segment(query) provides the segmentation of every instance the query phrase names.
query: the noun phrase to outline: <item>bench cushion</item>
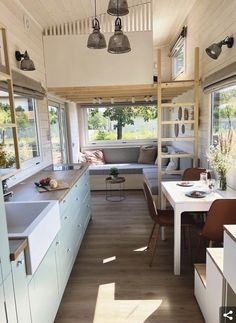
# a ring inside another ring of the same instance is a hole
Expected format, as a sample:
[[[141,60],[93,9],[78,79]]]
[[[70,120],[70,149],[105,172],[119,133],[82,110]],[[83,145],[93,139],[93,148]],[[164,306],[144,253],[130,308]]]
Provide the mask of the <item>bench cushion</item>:
[[[118,168],[119,172],[122,174],[141,174],[143,173],[143,169],[152,168],[153,168],[153,165],[148,164],[128,163],[117,164],[111,163],[113,164],[97,165],[90,165],[89,167],[89,171],[90,175],[108,175],[109,173],[110,168],[114,167]]]

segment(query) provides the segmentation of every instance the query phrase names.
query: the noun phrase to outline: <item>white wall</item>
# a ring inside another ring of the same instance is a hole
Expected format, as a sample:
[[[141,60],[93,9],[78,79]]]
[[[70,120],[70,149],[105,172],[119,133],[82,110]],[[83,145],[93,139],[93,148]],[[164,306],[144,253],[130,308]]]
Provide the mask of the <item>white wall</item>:
[[[86,47],[88,35],[47,36],[44,36],[45,59],[46,65],[48,87],[94,86],[111,85],[148,84],[153,83],[153,59],[152,36],[152,32],[134,32],[130,33],[126,33],[129,38],[132,50],[129,53],[116,55],[108,53],[106,49],[96,50],[89,49]],[[112,34],[105,34],[107,41]]]
[[[185,73],[181,75],[178,79],[192,79],[194,76],[194,47],[200,47],[200,74],[202,81],[208,75],[226,66],[235,61],[236,53],[236,45],[231,49],[229,49],[224,46],[221,54],[217,60],[213,60],[205,53],[205,49],[212,43],[221,41],[227,36],[233,36],[236,38],[236,0],[198,0],[193,7],[185,20],[182,24],[188,26],[186,57],[187,61]],[[210,96],[201,92],[200,120],[199,121],[199,157],[200,155],[202,165],[206,167],[208,166],[206,155],[209,147],[210,141],[211,113]],[[230,185],[236,187],[236,168],[231,173],[228,181]],[[177,36],[177,32],[173,34],[172,42]]]
[[[29,22],[30,26],[28,31],[24,27],[24,16],[27,14],[17,0],[0,0],[0,23],[6,26],[8,31],[8,35],[10,58],[12,67],[23,74],[42,83],[45,88],[46,84],[45,71],[42,34],[42,30],[29,16]],[[47,98],[38,102],[39,129],[40,131],[42,160],[41,164],[32,167],[21,172],[11,179],[11,184],[13,184],[32,174],[41,168],[51,163],[51,145],[49,135],[49,127],[47,105]],[[18,63],[15,59],[15,50],[19,50],[22,52],[27,49],[30,56],[33,60],[36,67],[36,71],[28,72],[21,71],[18,66]]]
[[[70,162],[77,163],[78,161],[79,152],[80,148],[79,133],[79,129],[78,114],[77,105],[74,103],[68,103],[66,104],[67,118],[68,130],[69,144],[70,158]]]

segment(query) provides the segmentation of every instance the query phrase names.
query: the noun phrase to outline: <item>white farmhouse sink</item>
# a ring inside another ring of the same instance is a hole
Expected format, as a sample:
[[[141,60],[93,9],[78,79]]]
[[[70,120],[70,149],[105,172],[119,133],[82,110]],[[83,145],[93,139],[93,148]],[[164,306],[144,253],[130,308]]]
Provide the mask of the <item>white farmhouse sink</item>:
[[[38,201],[36,202],[7,202],[5,203],[8,232],[8,236],[12,238],[26,238],[28,241],[28,245],[26,249],[26,266],[27,274],[33,274],[36,270],[58,232],[61,226],[60,222],[59,205],[57,201]]]

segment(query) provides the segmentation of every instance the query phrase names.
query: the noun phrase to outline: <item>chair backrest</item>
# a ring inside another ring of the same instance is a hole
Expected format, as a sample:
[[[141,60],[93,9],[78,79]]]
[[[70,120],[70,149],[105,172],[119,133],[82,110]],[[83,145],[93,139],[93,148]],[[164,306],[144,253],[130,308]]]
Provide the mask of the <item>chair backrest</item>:
[[[185,181],[195,181],[200,180],[200,175],[202,172],[206,172],[206,169],[204,168],[188,168],[184,170],[184,172],[182,176],[182,180]],[[208,173],[208,178],[211,178],[209,171]]]
[[[220,242],[223,242],[223,225],[230,224],[236,224],[236,212],[235,214],[236,206],[236,199],[216,199],[212,204],[207,214],[206,220],[205,224],[203,228],[202,235],[209,240]]]
[[[157,220],[157,214],[158,216],[156,206],[153,200],[152,194],[150,189],[146,183],[147,182],[143,182],[144,194],[146,198],[148,206],[149,213],[152,219],[155,221]]]

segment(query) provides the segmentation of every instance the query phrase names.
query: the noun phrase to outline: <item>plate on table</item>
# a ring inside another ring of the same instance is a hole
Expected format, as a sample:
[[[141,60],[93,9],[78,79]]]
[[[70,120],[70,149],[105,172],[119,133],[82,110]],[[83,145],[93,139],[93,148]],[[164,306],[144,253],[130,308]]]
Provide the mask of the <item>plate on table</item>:
[[[199,191],[195,190],[193,191],[187,192],[185,195],[192,198],[203,198],[208,194],[204,191]]]
[[[176,185],[184,187],[190,187],[194,185],[194,184],[188,181],[183,181],[176,184]]]

